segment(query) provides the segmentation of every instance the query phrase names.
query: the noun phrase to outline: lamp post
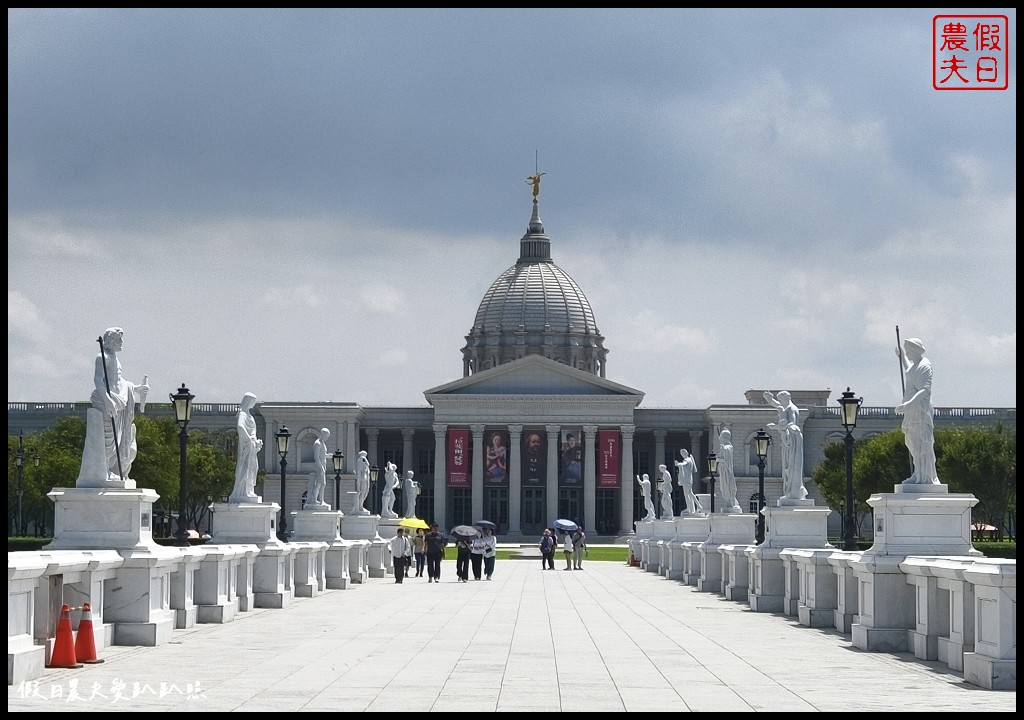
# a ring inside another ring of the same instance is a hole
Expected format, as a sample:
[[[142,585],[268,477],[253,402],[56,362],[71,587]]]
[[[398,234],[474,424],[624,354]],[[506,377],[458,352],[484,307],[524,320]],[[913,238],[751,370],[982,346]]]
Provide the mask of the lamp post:
[[[15,530],[19,536],[23,535],[23,506],[22,502],[23,498],[23,467],[25,458],[23,440],[23,431],[19,431],[18,448],[15,458],[17,477],[17,514],[16,518],[17,526]]]
[[[771,441],[770,435],[761,428],[755,436],[756,453],[758,458],[759,477],[758,494],[758,513],[756,535],[756,540],[757,544],[763,544],[765,537],[765,520],[764,511],[766,504],[764,485],[764,479],[766,459]]]
[[[187,527],[187,443],[188,439],[187,426],[190,420],[191,410],[191,404],[194,397],[183,382],[177,392],[169,395],[174,411],[176,421],[180,428],[180,471],[179,494],[178,523],[174,544],[178,546],[190,546]]]
[[[208,494],[206,499],[207,503],[207,534],[212,537],[212,528],[214,508],[213,503],[213,499],[212,494]]]
[[[340,493],[341,471],[343,466],[344,454],[338,449],[333,454],[332,458],[335,471],[335,505],[334,510],[336,511],[340,510]]]
[[[715,453],[711,452],[707,458],[707,465],[710,477],[710,514],[714,514],[715,510],[715,486],[718,467],[718,459]]]
[[[275,435],[280,459],[280,471],[281,475],[280,484],[280,494],[281,516],[278,535],[279,539],[283,542],[288,542],[287,531],[286,496],[286,470],[287,462],[286,458],[289,450],[289,442],[291,435],[286,426],[282,426]]]
[[[379,467],[375,465],[370,468],[370,477],[373,496],[371,500],[371,508],[377,508],[378,498],[377,485],[379,474]],[[370,514],[379,514],[379,510],[376,512]]]
[[[862,402],[862,398],[855,398],[849,387],[840,399],[842,423],[846,431],[845,443],[846,447],[846,492],[843,549],[849,551],[857,550],[857,535],[855,525],[855,514],[853,476],[853,448],[854,440],[852,432],[856,426],[858,413]]]

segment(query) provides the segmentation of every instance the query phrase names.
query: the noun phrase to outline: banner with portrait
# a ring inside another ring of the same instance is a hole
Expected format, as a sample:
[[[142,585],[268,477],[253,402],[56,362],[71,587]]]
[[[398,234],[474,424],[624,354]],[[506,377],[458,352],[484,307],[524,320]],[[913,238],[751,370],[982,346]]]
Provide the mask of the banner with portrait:
[[[561,445],[559,459],[559,485],[565,487],[583,487],[583,466],[584,458],[582,434],[579,430],[566,430],[561,433]]]
[[[470,487],[470,432],[468,428],[449,428],[447,434],[447,487]]]
[[[538,429],[525,429],[522,435],[521,446],[522,469],[521,475],[523,487],[545,487],[547,479],[547,444],[545,431]]]
[[[597,433],[598,450],[597,487],[601,488],[618,489],[621,485],[621,432],[613,430],[602,430]]]
[[[485,433],[484,466],[484,485],[493,487],[509,485],[508,468],[509,453],[508,449],[509,437],[507,431],[499,430],[490,430]]]

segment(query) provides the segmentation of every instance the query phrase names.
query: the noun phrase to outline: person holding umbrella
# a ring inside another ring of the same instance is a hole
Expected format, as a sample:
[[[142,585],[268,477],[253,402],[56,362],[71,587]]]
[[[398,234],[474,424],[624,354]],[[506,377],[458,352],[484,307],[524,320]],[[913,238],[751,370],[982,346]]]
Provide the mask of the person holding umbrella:
[[[457,553],[456,562],[456,570],[459,582],[468,582],[471,551],[473,539],[466,536],[456,535],[456,549]]]
[[[485,527],[483,531],[483,569],[484,575],[488,581],[492,579],[495,564],[496,554],[496,539],[491,528]]]

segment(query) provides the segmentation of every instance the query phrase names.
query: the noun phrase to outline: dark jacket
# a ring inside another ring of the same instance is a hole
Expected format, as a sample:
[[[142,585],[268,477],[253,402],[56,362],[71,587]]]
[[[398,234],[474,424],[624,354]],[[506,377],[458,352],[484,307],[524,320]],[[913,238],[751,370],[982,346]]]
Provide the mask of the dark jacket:
[[[447,538],[438,531],[433,531],[428,533],[424,537],[427,556],[434,556],[443,555],[447,544]]]

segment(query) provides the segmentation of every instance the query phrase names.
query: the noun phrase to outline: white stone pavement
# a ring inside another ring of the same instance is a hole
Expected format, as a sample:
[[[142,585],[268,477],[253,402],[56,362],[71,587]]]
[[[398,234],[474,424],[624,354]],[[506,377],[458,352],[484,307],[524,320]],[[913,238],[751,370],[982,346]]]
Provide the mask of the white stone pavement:
[[[238,615],[231,623],[175,631],[171,643],[156,647],[113,647],[101,652],[104,663],[71,670],[49,670],[33,683],[9,686],[8,711],[76,712],[255,711],[621,711],[819,711],[824,712],[959,711],[975,713],[1016,710],[1016,691],[991,691],[969,685],[942,663],[917,661],[911,654],[869,653],[852,648],[848,638],[833,630],[804,628],[785,616],[751,611],[747,606],[617,562],[585,562],[583,571],[563,571],[558,557],[555,570],[542,571],[539,560],[498,560],[493,581],[456,582],[453,561],[444,561],[441,584],[428,584],[426,578],[410,578],[400,587],[388,577],[294,601],[284,609],[259,609]]]

